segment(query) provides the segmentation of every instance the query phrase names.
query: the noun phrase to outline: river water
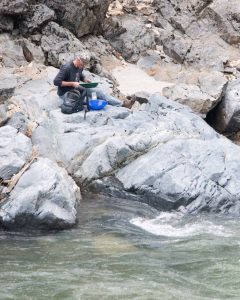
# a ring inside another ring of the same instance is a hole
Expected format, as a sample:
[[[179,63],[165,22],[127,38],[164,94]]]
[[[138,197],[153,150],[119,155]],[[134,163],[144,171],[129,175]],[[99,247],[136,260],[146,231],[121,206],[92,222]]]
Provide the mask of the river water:
[[[0,299],[127,299],[225,299],[240,299],[240,220],[213,215],[184,216],[178,213],[160,213],[144,204],[116,199],[99,198],[83,200],[81,204],[79,214],[79,225],[73,229],[60,232],[42,233],[0,233]]]

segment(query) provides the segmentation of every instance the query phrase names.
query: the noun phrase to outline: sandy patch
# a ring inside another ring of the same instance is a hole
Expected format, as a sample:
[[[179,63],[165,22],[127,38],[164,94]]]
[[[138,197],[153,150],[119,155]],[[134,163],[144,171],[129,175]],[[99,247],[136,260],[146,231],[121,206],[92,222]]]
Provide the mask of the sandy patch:
[[[126,64],[123,66],[117,66],[112,72],[112,73],[116,80],[119,85],[118,87],[121,93],[125,95],[129,95],[133,94],[137,92],[145,91],[151,94],[157,92],[162,93],[162,89],[165,87],[173,85],[172,83],[163,81],[158,81],[154,78],[150,76],[144,71],[135,65],[131,64]]]

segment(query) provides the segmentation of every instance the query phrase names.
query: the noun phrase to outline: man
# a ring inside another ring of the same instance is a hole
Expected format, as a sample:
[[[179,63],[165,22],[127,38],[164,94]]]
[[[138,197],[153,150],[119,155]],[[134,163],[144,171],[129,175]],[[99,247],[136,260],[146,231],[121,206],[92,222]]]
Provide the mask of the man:
[[[65,93],[73,89],[78,89],[83,92],[84,91],[86,91],[90,99],[91,97],[91,93],[94,92],[96,93],[98,99],[102,99],[107,101],[110,105],[121,106],[122,106],[122,102],[114,97],[110,95],[105,93],[100,89],[87,89],[83,88],[79,82],[80,81],[87,82],[91,82],[89,79],[85,78],[84,73],[83,75],[84,63],[84,58],[79,56],[72,61],[68,63],[63,65],[54,80],[54,85],[58,87],[58,95],[62,98]]]

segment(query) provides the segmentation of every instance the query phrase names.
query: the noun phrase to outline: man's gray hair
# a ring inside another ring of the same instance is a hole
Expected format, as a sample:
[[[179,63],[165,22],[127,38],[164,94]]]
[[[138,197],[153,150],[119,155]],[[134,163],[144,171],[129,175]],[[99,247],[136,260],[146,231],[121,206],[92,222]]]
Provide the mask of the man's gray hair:
[[[90,55],[88,53],[84,52],[80,53],[81,54],[78,53],[75,57],[75,59],[79,59],[85,63],[88,63],[90,60]]]

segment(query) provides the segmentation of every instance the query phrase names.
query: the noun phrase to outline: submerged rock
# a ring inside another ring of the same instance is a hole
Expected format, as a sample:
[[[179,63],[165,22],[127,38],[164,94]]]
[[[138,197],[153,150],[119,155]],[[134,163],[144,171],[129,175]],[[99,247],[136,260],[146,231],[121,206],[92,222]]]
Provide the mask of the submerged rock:
[[[55,163],[47,159],[39,158],[22,176],[6,201],[0,206],[0,225],[5,228],[12,229],[30,228],[47,229],[63,229],[71,227],[76,223],[76,207],[80,199],[80,190],[72,179],[63,168],[61,168]]]

